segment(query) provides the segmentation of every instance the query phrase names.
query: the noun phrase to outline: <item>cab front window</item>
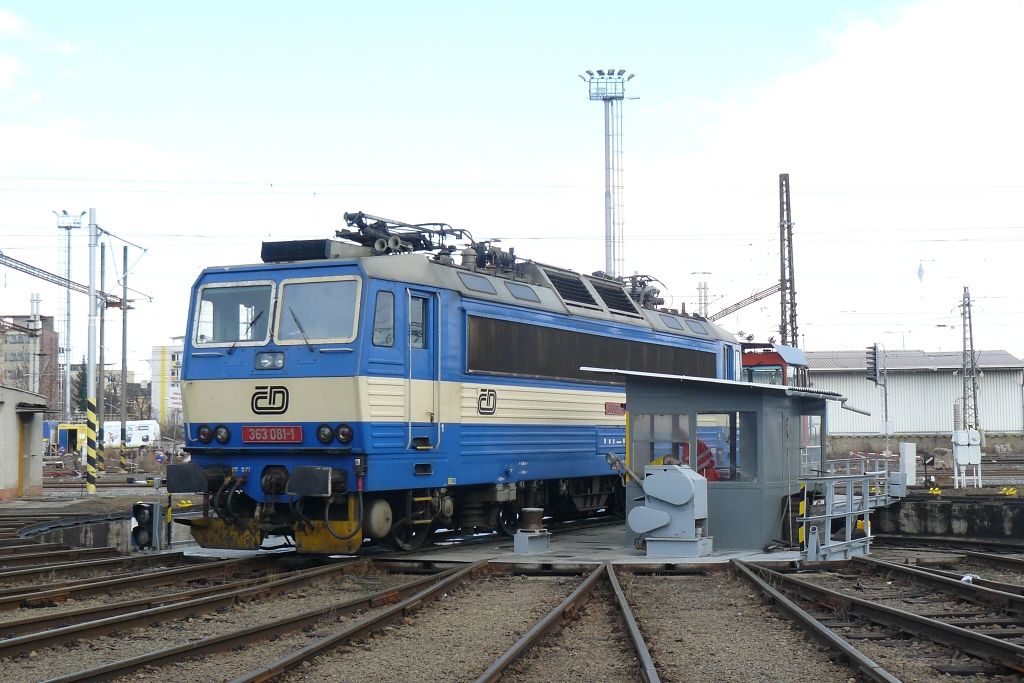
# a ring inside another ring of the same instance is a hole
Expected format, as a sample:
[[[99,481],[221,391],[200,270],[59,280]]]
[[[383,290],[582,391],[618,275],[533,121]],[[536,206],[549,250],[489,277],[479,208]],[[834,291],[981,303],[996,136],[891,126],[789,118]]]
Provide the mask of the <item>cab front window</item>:
[[[247,343],[266,343],[268,336],[272,288],[271,283],[242,283],[227,285],[206,285],[200,291],[196,314],[194,343],[198,345],[217,345]]]
[[[283,281],[281,286],[280,301],[277,312],[275,339],[279,344],[302,344],[314,342],[350,342],[355,338],[360,291],[360,280],[356,277],[347,276],[338,278],[313,278]]]

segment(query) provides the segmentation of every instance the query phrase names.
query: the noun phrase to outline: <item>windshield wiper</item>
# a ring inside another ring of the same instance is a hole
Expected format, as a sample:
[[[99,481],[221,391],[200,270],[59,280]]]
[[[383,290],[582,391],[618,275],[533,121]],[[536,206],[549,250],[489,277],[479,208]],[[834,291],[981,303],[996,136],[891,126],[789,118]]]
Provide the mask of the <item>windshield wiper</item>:
[[[309,340],[297,315],[289,305],[288,310],[298,329],[309,351],[314,351],[314,347]]]
[[[231,354],[241,339],[246,336],[263,314],[263,310],[260,310],[247,325],[247,326],[240,336],[232,344],[227,351],[227,355]]]

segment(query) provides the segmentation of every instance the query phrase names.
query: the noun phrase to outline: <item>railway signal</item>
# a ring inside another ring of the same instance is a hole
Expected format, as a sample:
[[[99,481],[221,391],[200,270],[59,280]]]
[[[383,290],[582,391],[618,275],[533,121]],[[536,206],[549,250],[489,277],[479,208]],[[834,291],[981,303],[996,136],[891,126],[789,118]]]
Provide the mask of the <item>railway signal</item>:
[[[871,381],[877,384],[879,383],[878,353],[878,344],[874,344],[866,349],[866,378]]]
[[[150,550],[155,548],[159,531],[159,527],[157,503],[150,503],[138,502],[132,505],[132,519],[135,524],[131,531],[131,540],[134,548],[140,550]]]

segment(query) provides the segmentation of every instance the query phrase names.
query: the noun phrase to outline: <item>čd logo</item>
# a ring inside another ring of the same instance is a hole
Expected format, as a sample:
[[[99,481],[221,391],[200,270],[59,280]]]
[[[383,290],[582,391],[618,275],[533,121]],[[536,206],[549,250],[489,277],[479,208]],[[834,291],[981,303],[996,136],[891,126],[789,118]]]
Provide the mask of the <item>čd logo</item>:
[[[287,411],[289,400],[289,393],[287,387],[278,385],[264,385],[262,386],[256,386],[251,398],[251,409],[254,414],[282,414]]]
[[[494,415],[496,411],[496,402],[497,400],[496,391],[492,389],[480,389],[477,401],[477,410],[480,415]]]

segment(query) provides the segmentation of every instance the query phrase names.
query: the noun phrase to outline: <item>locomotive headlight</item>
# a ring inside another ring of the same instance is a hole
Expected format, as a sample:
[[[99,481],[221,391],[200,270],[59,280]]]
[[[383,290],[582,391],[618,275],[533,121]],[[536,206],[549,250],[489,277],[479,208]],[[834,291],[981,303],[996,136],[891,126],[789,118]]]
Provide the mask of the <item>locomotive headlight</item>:
[[[230,431],[225,425],[220,425],[216,427],[214,434],[217,441],[222,444],[226,444],[230,439],[231,435]]]
[[[339,441],[343,443],[348,443],[352,440],[354,433],[352,429],[349,425],[343,424],[336,428],[335,432]]]
[[[316,434],[319,441],[324,444],[328,444],[334,439],[334,430],[328,425],[322,424],[317,427]]]
[[[255,355],[254,364],[254,368],[258,370],[279,370],[283,368],[285,357],[283,352],[260,352]]]
[[[213,431],[210,426],[206,425],[200,425],[197,431],[197,437],[200,442],[204,443],[210,443],[213,437]]]

